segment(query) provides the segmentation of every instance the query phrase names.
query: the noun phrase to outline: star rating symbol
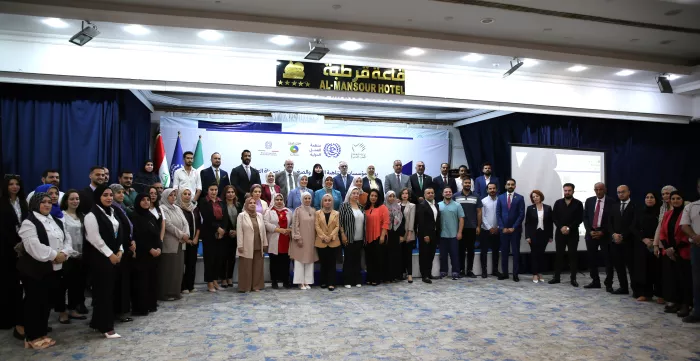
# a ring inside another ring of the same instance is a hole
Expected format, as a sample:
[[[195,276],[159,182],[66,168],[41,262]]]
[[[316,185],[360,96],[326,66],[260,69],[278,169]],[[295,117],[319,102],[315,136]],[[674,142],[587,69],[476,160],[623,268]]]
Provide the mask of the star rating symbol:
[[[304,86],[304,82],[301,82],[301,80],[298,84],[299,87],[303,87]]]
[[[310,82],[306,82],[306,87],[310,87]]]
[[[285,81],[285,85],[289,85],[289,81]]]
[[[278,83],[278,85],[281,85],[279,86],[283,85],[283,81],[281,80],[279,80]]]
[[[296,80],[295,82],[294,80],[292,83],[293,86],[296,86],[297,84]]]

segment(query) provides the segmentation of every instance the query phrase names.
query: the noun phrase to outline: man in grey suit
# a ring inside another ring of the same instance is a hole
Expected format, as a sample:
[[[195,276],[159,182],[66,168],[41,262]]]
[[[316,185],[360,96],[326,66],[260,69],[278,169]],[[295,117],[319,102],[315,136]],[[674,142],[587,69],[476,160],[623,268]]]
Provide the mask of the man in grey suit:
[[[385,176],[384,189],[384,193],[386,193],[390,190],[393,190],[396,194],[400,194],[402,188],[409,187],[410,177],[407,175],[401,173],[402,169],[402,164],[401,160],[395,160],[393,164],[394,173]]]
[[[285,170],[280,172],[275,175],[275,183],[279,186],[282,193],[286,203],[286,199],[290,191],[298,187],[298,180],[299,172],[294,170],[294,164],[293,160],[287,159],[284,164]]]

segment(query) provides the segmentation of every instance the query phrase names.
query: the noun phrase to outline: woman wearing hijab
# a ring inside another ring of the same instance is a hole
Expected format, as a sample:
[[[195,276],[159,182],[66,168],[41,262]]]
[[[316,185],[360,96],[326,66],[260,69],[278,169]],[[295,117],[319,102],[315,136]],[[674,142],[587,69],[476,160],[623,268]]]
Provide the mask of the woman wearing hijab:
[[[298,176],[297,183],[299,186],[291,191],[290,192],[287,198],[287,208],[291,209],[293,212],[302,205],[302,197],[301,197],[304,192],[308,192],[313,198],[312,191],[307,187],[309,178],[307,175],[301,174]]]
[[[163,190],[162,196],[164,201],[160,207],[165,219],[165,235],[163,242],[162,254],[160,257],[158,269],[158,299],[170,301],[181,298],[180,291],[181,293],[182,278],[184,271],[184,253],[182,249],[182,245],[189,241],[189,226],[184,214],[179,207],[175,205],[177,190],[170,188]]]
[[[321,209],[316,212],[315,223],[315,229],[316,233],[315,246],[321,262],[320,277],[321,288],[325,288],[327,285],[329,291],[334,291],[336,282],[336,249],[340,246],[339,233],[339,212],[333,209],[334,197],[330,194],[326,194],[321,197]]]
[[[2,275],[0,279],[0,289],[4,290],[0,298],[0,329],[7,329],[14,328],[13,333],[16,338],[24,339],[24,330],[22,318],[23,313],[22,306],[23,291],[16,265],[17,261],[17,254],[14,249],[16,245],[22,241],[18,233],[21,225],[30,212],[23,189],[21,180],[18,175],[5,175],[0,192],[0,271]]]
[[[262,184],[262,194],[261,198],[269,205],[273,202],[275,195],[280,193],[281,191],[279,186],[275,184],[275,173],[271,171],[266,174],[266,184]]]
[[[248,197],[244,203],[244,210],[238,215],[237,224],[237,253],[239,257],[238,286],[238,291],[242,293],[253,291],[257,292],[264,288],[264,253],[267,252],[268,244],[263,217],[256,209],[256,200],[252,197]]]
[[[224,187],[223,193],[225,198],[224,202],[226,204],[228,219],[228,227],[224,236],[222,250],[223,254],[222,261],[222,267],[219,278],[221,286],[224,288],[233,287],[232,279],[233,277],[236,260],[237,246],[237,231],[238,203],[237,195],[233,186],[229,185]]]
[[[160,182],[160,179],[157,173],[154,169],[154,164],[152,160],[149,159],[144,162],[143,168],[134,176],[133,183],[133,187],[136,192],[140,194],[146,192],[150,186]]]
[[[112,207],[113,197],[113,191],[105,185],[98,185],[93,193],[93,205],[89,213],[85,215],[84,222],[86,241],[83,246],[85,260],[91,277],[93,304],[93,311],[90,327],[97,330],[109,339],[120,338],[114,329],[114,292],[117,275],[117,266],[123,257],[123,237],[129,236],[122,231],[121,224],[116,215],[116,210]]]
[[[229,219],[226,203],[217,197],[218,191],[218,187],[215,183],[208,187],[207,194],[203,201],[200,201],[198,206],[202,219],[201,231],[200,235],[203,243],[204,273],[204,279],[207,284],[208,291],[214,293],[222,289],[217,280],[223,266],[223,252],[226,248],[225,237],[228,227]]]
[[[294,259],[294,277],[293,284],[300,284],[300,289],[304,290],[311,289],[310,285],[314,283],[314,263],[319,260],[314,247],[316,237],[315,232],[315,210],[311,207],[312,197],[308,191],[301,194],[302,204],[294,211],[293,220],[293,239],[289,254],[290,258]]]
[[[645,207],[637,214],[638,228],[640,233],[641,239],[635,241],[633,246],[634,268],[633,277],[632,281],[634,286],[632,288],[640,293],[635,295],[638,301],[651,301],[655,293],[658,297],[662,297],[659,289],[655,289],[659,272],[657,265],[657,259],[654,255],[654,239],[658,223],[660,204],[660,198],[653,192],[648,192],[645,197]]]
[[[67,191],[61,201],[60,207],[64,215],[63,221],[64,227],[64,231],[70,235],[72,252],[69,259],[63,265],[63,282],[60,286],[56,299],[60,313],[59,322],[65,324],[69,324],[71,319],[82,320],[88,319],[83,314],[87,314],[88,311],[84,304],[85,300],[84,292],[86,285],[85,268],[82,255],[83,251],[83,220],[84,216],[78,209],[80,202],[78,191],[73,189]],[[68,303],[65,311],[60,311],[60,305],[64,303],[66,292],[68,295]]]
[[[185,243],[184,258],[184,263],[185,269],[181,289],[183,294],[188,294],[194,291],[194,285],[196,273],[196,268],[199,237],[201,225],[201,220],[198,208],[192,202],[193,191],[185,187],[178,192],[176,204],[182,210],[183,214],[187,220],[189,240]]]
[[[692,277],[690,259],[690,244],[688,236],[681,230],[680,221],[684,206],[684,200],[679,191],[672,191],[670,197],[672,209],[665,213],[662,222],[662,227],[660,231],[661,250],[656,246],[654,252],[663,256],[663,274],[664,280],[663,287],[665,298],[669,303],[665,308],[665,313],[677,313],[677,317],[685,317],[689,315],[689,308],[692,304],[693,297],[692,290]]]
[[[313,168],[313,172],[308,182],[308,187],[314,193],[324,187],[324,171],[322,165],[317,163]]]
[[[135,267],[133,300],[132,315],[137,316],[146,316],[150,312],[157,312],[157,303],[158,277],[157,273],[158,259],[162,252],[163,243],[161,230],[162,222],[151,212],[152,196],[145,194],[138,194],[135,201],[134,211],[130,217],[133,224],[133,237],[136,244],[136,250]]]
[[[50,214],[58,219],[62,220],[64,216],[59,204],[59,191],[58,187],[52,184],[45,184],[36,188],[35,192],[47,193],[52,201],[52,206]]]
[[[375,168],[373,165],[369,165],[366,170],[367,174],[362,180],[362,191],[368,195],[371,189],[375,189],[379,191],[381,200],[380,203],[384,203],[382,191],[384,190],[383,185],[381,179],[376,176]],[[366,200],[362,203],[365,204]]]
[[[360,203],[360,204],[365,205],[367,202],[368,197],[369,193],[363,191],[362,179],[360,176],[356,176],[353,180],[352,184],[349,188],[345,198],[345,202],[349,202],[350,194],[353,189],[358,189],[359,193],[359,197],[358,199]],[[381,197],[383,200],[383,195]]]
[[[333,176],[327,175],[324,179],[324,188],[317,190],[313,196],[314,202],[314,208],[319,211],[322,207],[321,201],[324,195],[328,194],[332,197],[333,201],[333,209],[338,210],[343,200],[342,200],[340,191],[333,189]]]
[[[253,184],[255,185],[252,185],[250,191],[250,195],[255,201],[256,207],[256,211],[262,215],[262,214],[268,207],[269,203],[264,200],[261,198],[262,194],[262,189],[261,185],[257,184]]]
[[[409,283],[413,283],[412,274],[412,264],[413,250],[416,244],[416,240],[414,235],[415,209],[415,205],[409,201],[411,196],[409,188],[403,188],[400,192],[400,208],[403,215],[402,223],[399,227],[399,230],[403,229],[405,233],[400,237],[401,247],[401,264],[400,268],[402,275],[404,272]]]
[[[661,247],[660,239],[661,223],[665,214],[673,208],[670,204],[670,193],[677,190],[673,185],[666,185],[661,190],[661,199],[658,219],[658,223],[654,237],[654,241],[653,243],[654,247]],[[664,268],[663,265],[663,257],[656,257],[657,276],[656,281],[658,291],[657,298],[657,304],[665,304],[663,286],[664,280],[663,273]]]
[[[379,203],[379,196],[380,192],[374,189],[370,191],[368,202],[365,207],[365,224],[366,222],[365,233],[366,247],[365,247],[367,271],[367,282],[369,285],[376,286],[382,282],[382,262],[384,258],[383,252],[385,252],[384,244],[385,244],[389,227],[389,212],[387,208],[384,204]]]
[[[116,318],[122,323],[134,321],[126,315],[131,309],[131,283],[132,273],[134,269],[136,245],[133,239],[133,225],[127,214],[127,208],[124,203],[126,192],[125,188],[119,184],[112,184],[109,186],[113,193],[113,199],[112,206],[115,210],[115,214],[120,223],[120,231],[124,234],[122,247],[125,252],[117,266],[115,289],[114,294],[114,313]]]
[[[397,197],[394,191],[389,190],[386,194],[386,206],[389,212],[389,228],[385,253],[383,263],[385,270],[383,279],[388,282],[394,282],[403,280],[403,272],[401,263],[402,257],[401,239],[405,236],[406,230],[401,202]]]
[[[289,254],[290,236],[292,232],[291,225],[292,212],[284,206],[284,197],[278,193],[274,199],[274,206],[266,210],[263,217],[267,233],[269,262],[270,268],[270,276],[273,289],[278,289],[278,282],[282,282],[284,288],[290,288],[289,277]]]
[[[360,189],[356,188],[348,192],[350,196],[348,201],[344,202],[341,206],[339,211],[340,225],[339,223],[341,241],[344,247],[343,272],[343,279],[346,288],[350,288],[354,285],[361,288],[361,253],[364,241],[365,229],[365,219],[363,211],[363,205],[359,201]]]

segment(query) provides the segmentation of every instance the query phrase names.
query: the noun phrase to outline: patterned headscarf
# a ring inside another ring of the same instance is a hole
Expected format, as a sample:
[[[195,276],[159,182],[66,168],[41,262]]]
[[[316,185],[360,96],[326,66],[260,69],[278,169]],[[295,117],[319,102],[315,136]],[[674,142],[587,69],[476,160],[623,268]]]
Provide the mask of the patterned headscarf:
[[[389,190],[385,195],[385,202],[389,210],[390,218],[390,222],[391,228],[396,231],[402,222],[403,218],[403,214],[401,210],[401,203],[396,196],[395,191]],[[389,196],[393,194],[395,197],[394,203],[389,203]]]
[[[49,198],[50,200],[50,197],[47,193],[35,191],[35,192],[31,198],[29,204],[29,210],[35,212],[40,213],[40,206],[44,198]]]

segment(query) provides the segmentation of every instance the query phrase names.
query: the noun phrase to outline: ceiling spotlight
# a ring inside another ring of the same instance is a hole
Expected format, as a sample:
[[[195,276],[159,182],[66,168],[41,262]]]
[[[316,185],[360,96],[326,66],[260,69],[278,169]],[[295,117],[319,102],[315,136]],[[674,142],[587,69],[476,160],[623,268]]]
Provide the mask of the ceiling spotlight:
[[[463,60],[470,62],[477,62],[483,59],[484,58],[482,55],[474,53],[472,53],[462,57],[462,61]]]
[[[670,74],[668,74],[668,79],[671,81],[675,80],[681,77],[680,75]]]
[[[312,42],[309,42],[309,46],[310,50],[306,56],[305,55],[305,59],[310,60],[321,60],[326,54],[330,52],[330,49],[323,44],[321,39],[316,39]]]
[[[294,43],[294,39],[290,37],[281,35],[279,35],[270,39],[271,42],[277,45],[282,46],[286,46],[290,45]]]
[[[405,54],[411,56],[418,56],[424,54],[425,51],[419,48],[414,48],[416,47],[408,49],[405,51],[404,52]]]
[[[62,20],[58,18],[47,18],[42,20],[42,23],[49,26],[56,28],[65,28],[69,26],[69,24]]]
[[[656,81],[658,86],[661,93],[673,93],[673,91],[672,87],[670,83],[670,75],[668,74],[660,74],[656,77]]]
[[[635,73],[635,71],[631,70],[622,70],[616,73],[615,74],[615,75],[620,76],[627,76],[631,75]]]
[[[539,62],[537,60],[533,59],[522,59],[523,65],[525,67],[531,67],[537,65]]]
[[[483,24],[490,24],[496,21],[494,20],[496,19],[490,18],[484,18],[479,21]]]
[[[568,71],[575,72],[579,72],[583,71],[587,69],[587,67],[579,65],[575,65],[567,69]]]
[[[521,60],[517,58],[513,58],[513,59],[510,63],[511,67],[505,74],[504,72],[503,78],[505,78],[509,76],[519,69],[524,64]]]
[[[352,41],[347,41],[340,45],[340,48],[346,50],[350,51],[354,51],[362,48],[362,45],[356,42]]]
[[[149,29],[141,25],[133,24],[135,25],[129,25],[124,27],[123,30],[134,35],[145,35],[151,32],[150,31]]]
[[[224,37],[222,36],[224,35],[219,32],[214,30],[203,30],[198,33],[198,36],[203,39],[209,41],[214,41],[219,40]]]
[[[81,24],[81,30],[71,37],[69,41],[74,44],[80,46],[84,45],[100,34],[96,26],[88,21],[82,21]]]

